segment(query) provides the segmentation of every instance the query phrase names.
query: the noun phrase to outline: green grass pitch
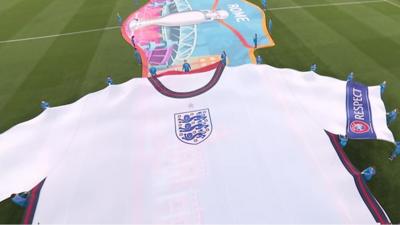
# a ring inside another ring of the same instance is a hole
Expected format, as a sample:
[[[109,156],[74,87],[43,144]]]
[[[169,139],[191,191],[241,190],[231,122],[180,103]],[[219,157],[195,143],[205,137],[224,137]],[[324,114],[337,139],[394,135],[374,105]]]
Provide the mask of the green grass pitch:
[[[71,103],[85,95],[105,87],[105,77],[111,75],[116,83],[121,83],[141,74],[140,69],[135,62],[132,49],[123,41],[118,28],[72,35],[4,43],[3,41],[74,32],[117,26],[116,16],[117,12],[126,17],[138,7],[130,0],[0,0],[0,133],[19,123],[33,118],[41,112],[39,105],[41,100],[47,100],[54,106]],[[345,80],[347,72],[354,71],[356,80],[368,85],[377,85],[386,79],[388,87],[383,97],[388,111],[400,105],[400,0],[386,0],[372,2],[368,0],[268,0],[271,10],[266,12],[273,22],[272,35],[276,43],[276,48],[257,50],[268,64],[278,67],[286,67],[307,71],[312,63],[318,63],[318,73]],[[400,223],[400,159],[390,162],[388,158],[393,146],[387,143],[376,141],[351,141],[345,150],[356,167],[361,169],[373,164],[377,169],[377,174],[369,186],[394,223]],[[20,223],[23,211],[6,200],[0,203],[0,223]],[[400,138],[400,120],[390,127],[396,137]],[[331,3],[335,5],[313,7],[287,8],[281,7],[302,6]],[[359,2],[356,4],[337,4],[337,3]],[[260,0],[251,1],[259,4]]]

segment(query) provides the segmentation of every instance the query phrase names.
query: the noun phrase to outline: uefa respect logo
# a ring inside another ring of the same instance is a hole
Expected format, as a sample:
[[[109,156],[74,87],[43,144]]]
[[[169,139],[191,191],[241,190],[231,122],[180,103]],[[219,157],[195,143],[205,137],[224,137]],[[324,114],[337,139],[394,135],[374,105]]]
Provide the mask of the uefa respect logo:
[[[349,138],[354,139],[377,139],[374,129],[369,98],[368,87],[362,84],[350,81],[346,85],[346,99],[347,121],[347,131]]]
[[[358,134],[362,134],[367,133],[370,129],[370,128],[369,124],[363,121],[359,120],[354,120],[350,125],[350,130],[354,133]]]

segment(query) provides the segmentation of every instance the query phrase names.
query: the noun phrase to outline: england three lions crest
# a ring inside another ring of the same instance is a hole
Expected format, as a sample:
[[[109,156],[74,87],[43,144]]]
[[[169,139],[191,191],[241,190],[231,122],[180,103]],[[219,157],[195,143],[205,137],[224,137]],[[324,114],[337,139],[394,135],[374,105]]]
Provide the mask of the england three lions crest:
[[[200,110],[193,111],[180,113],[175,114],[175,131],[178,139],[185,143],[194,145],[198,144],[202,142],[210,136],[212,131],[212,126],[210,114],[209,109],[204,109]]]

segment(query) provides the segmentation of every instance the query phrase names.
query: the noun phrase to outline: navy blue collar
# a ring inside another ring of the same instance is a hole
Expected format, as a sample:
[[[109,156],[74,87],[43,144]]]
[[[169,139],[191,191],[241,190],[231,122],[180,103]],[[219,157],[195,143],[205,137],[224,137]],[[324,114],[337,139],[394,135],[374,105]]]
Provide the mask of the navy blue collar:
[[[225,67],[224,63],[220,62],[217,67],[212,78],[211,79],[206,85],[196,90],[195,90],[188,92],[178,92],[171,90],[164,86],[161,82],[157,77],[157,76],[150,77],[148,78],[151,83],[157,91],[164,95],[168,97],[175,98],[189,98],[197,96],[202,94],[206,92],[216,85],[216,84],[219,80],[222,74]]]

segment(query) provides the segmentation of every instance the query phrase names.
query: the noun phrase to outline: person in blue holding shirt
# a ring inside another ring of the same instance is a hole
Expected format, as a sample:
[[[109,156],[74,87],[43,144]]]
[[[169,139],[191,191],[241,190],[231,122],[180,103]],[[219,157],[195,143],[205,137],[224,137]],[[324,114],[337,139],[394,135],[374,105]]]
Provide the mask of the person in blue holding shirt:
[[[113,84],[113,80],[112,80],[111,76],[109,76],[106,78],[106,82],[108,86],[112,85]]]
[[[347,77],[347,81],[353,81],[354,76],[354,72],[350,72]]]
[[[339,135],[339,141],[342,148],[343,148],[347,145],[348,141],[348,139],[347,135]]]
[[[312,72],[316,72],[317,70],[317,64],[312,64],[310,68],[310,69]]]
[[[191,71],[191,67],[189,63],[188,64],[187,60],[184,60],[184,63],[182,67],[182,70],[186,73]]]
[[[391,161],[398,157],[400,154],[400,141],[398,141],[396,142],[396,146],[395,148],[391,154],[391,157],[390,155],[389,160],[391,160]]]
[[[391,111],[386,114],[387,118],[387,124],[389,125],[391,124],[396,120],[398,112],[397,108]]]
[[[41,100],[41,109],[45,110],[46,109],[50,107],[50,104],[47,102],[43,100],[42,102]]]
[[[140,54],[137,50],[138,49],[134,48],[134,55],[138,64],[141,65],[142,64],[142,60]]]
[[[272,28],[273,26],[272,19],[269,19],[268,23],[268,27],[269,33],[272,33]]]
[[[226,59],[227,55],[225,51],[222,51],[221,56],[221,61],[225,66],[226,64]]]
[[[15,204],[23,208],[26,208],[28,204],[28,200],[27,199],[29,195],[29,192],[24,192],[20,193],[11,195],[11,201]]]
[[[149,70],[149,71],[151,75],[152,76],[156,76],[157,75],[157,71],[156,67],[152,66],[151,66]]]
[[[376,171],[374,167],[372,166],[371,166],[367,168],[361,172],[361,174],[366,181],[370,181],[376,173]]]
[[[267,0],[263,0],[261,1],[263,9],[265,12],[267,9]]]
[[[256,63],[258,64],[262,64],[263,62],[263,60],[261,56],[259,54],[256,58]]]
[[[255,48],[257,48],[258,44],[258,36],[256,32],[255,35],[253,39],[254,47]]]
[[[383,81],[380,85],[381,90],[381,94],[383,94],[385,91],[387,85],[386,81]]]
[[[117,16],[118,25],[121,25],[122,24],[122,20],[123,20],[118,11]]]

